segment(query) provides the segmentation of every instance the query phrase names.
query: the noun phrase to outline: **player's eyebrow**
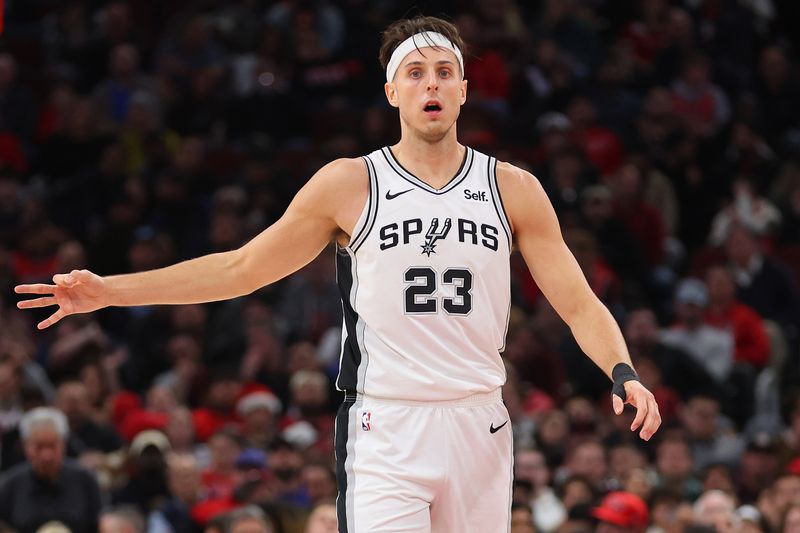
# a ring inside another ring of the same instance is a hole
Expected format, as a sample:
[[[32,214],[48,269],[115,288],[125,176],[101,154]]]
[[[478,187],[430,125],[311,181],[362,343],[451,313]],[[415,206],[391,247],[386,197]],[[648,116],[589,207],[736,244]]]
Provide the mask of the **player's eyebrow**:
[[[404,66],[404,67],[424,65],[425,63],[421,61],[417,60],[416,60],[408,62]],[[436,62],[437,67],[439,65],[445,65],[445,64],[454,66],[455,64],[453,61],[449,60],[440,60]]]

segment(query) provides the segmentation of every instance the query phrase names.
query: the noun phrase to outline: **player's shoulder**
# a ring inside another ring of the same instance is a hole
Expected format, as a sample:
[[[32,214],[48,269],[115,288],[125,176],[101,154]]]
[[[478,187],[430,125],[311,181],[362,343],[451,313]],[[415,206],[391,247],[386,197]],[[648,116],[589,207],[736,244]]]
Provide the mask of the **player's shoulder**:
[[[530,226],[532,221],[546,210],[549,200],[540,182],[530,171],[507,162],[497,161],[496,174],[497,183],[503,205],[512,230],[516,234],[519,228]]]
[[[539,180],[529,171],[525,169],[508,162],[498,160],[496,167],[496,176],[501,193],[506,189],[510,194],[515,191],[533,188],[537,189],[541,187]]]
[[[340,193],[355,192],[368,189],[369,180],[367,168],[362,158],[339,158],[328,163],[315,173],[312,179],[319,187],[336,190]]]
[[[344,179],[361,176],[366,178],[367,174],[366,166],[362,157],[355,158],[338,158],[328,163],[319,170],[317,174],[323,174],[327,176]]]

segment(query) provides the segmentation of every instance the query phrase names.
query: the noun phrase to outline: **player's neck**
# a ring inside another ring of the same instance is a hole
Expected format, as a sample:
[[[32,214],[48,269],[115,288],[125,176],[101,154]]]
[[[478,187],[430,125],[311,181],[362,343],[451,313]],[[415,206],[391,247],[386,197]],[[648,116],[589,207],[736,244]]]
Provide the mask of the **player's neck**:
[[[443,139],[433,142],[422,139],[412,135],[404,135],[398,143],[391,147],[392,152],[402,166],[430,186],[437,189],[444,187],[458,171],[463,161],[466,148],[458,143],[454,128]]]

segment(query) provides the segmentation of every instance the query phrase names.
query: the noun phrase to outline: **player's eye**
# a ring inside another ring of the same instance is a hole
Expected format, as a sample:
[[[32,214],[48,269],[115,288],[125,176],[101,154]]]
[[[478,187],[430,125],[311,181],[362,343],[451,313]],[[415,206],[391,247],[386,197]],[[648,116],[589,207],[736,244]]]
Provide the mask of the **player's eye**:
[[[440,77],[445,78],[449,78],[452,74],[449,69],[443,69],[441,70],[440,71]]]
[[[411,78],[416,79],[420,78],[422,75],[421,71],[417,69],[413,70],[409,73],[409,74]]]

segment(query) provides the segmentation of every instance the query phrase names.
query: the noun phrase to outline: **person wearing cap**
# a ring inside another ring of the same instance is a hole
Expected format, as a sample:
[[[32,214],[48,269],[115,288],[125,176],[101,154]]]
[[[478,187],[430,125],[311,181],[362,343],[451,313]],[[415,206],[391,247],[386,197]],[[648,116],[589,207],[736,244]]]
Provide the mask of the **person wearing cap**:
[[[695,278],[687,278],[680,281],[676,287],[674,297],[675,322],[670,329],[663,331],[661,339],[664,344],[687,352],[718,383],[723,383],[729,376],[733,368],[734,354],[734,338],[730,332],[705,324],[704,315],[708,302],[708,293],[705,283]]]
[[[245,395],[237,401],[236,410],[242,421],[242,437],[248,446],[265,449],[277,434],[276,419],[282,408],[281,402],[275,395],[268,391],[255,391]]]
[[[162,432],[155,430],[145,430],[136,435],[128,448],[128,466],[129,478],[127,483],[112,493],[112,503],[116,505],[128,504],[136,506],[145,515],[156,509],[160,502],[168,497],[169,493],[166,476],[166,457],[170,450],[169,440]]]
[[[737,479],[737,492],[742,501],[755,501],[762,492],[769,487],[773,480],[777,478],[780,471],[782,446],[778,429],[773,430],[758,428],[748,434],[744,452],[741,456]]]
[[[649,523],[649,513],[646,503],[638,496],[629,492],[615,491],[605,496],[599,505],[592,510],[592,516],[598,520],[598,525],[595,529],[596,533],[644,533]]]
[[[443,530],[480,533],[506,529],[510,524],[513,448],[512,426],[501,395],[506,376],[502,358],[511,303],[511,252],[519,249],[531,274],[554,309],[568,325],[581,349],[608,378],[614,412],[621,416],[626,402],[638,411],[629,429],[645,441],[651,439],[662,423],[652,392],[640,382],[615,319],[593,292],[563,238],[558,218],[540,181],[525,170],[460,144],[456,122],[468,96],[463,41],[455,24],[439,18],[418,16],[393,22],[383,33],[379,58],[387,76],[383,88],[388,103],[399,112],[400,140],[359,158],[342,158],[324,166],[300,189],[281,218],[241,247],[145,272],[102,277],[86,269],[54,275],[53,284],[17,285],[16,292],[38,296],[18,303],[19,308],[58,307],[38,328],[47,328],[68,315],[95,311],[109,306],[186,305],[242,297],[302,269],[332,244],[336,248],[337,279],[344,317],[340,370],[336,385],[344,397],[336,421],[339,530],[348,533],[362,533],[392,529],[410,531]]]

